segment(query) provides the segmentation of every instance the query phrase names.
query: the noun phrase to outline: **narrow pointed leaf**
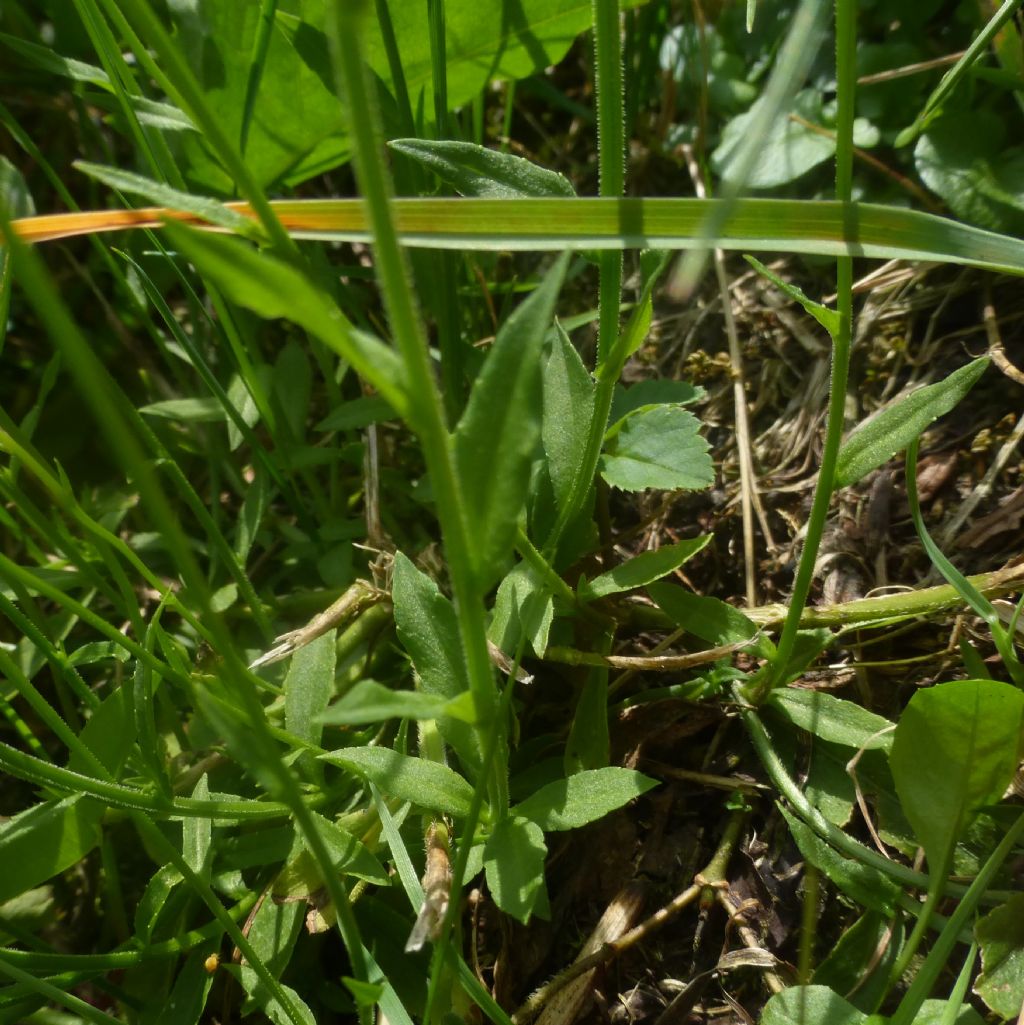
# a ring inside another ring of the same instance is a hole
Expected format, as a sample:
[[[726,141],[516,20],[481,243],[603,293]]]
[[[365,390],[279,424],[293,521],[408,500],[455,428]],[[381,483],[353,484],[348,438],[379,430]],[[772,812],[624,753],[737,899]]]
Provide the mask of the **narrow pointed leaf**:
[[[564,176],[536,165],[526,159],[466,142],[409,138],[392,140],[387,144],[394,150],[420,162],[461,195],[498,198],[558,196],[575,196],[572,186]]]
[[[942,381],[916,390],[904,399],[889,406],[876,417],[857,428],[843,444],[839,452],[834,487],[839,488],[851,485],[904,449],[935,420],[955,407],[970,390],[988,366],[989,357],[981,357],[955,371]]]
[[[454,437],[456,464],[472,541],[478,587],[484,592],[498,579],[511,551],[516,525],[525,500],[532,458],[541,427],[540,350],[552,319],[567,260],[560,259],[541,284],[503,325],[476,381]]]
[[[328,296],[297,268],[267,253],[258,253],[250,246],[236,240],[196,231],[177,224],[167,224],[166,229],[172,244],[188,258],[203,275],[207,276],[234,302],[266,318],[284,318],[298,324],[352,364],[359,373],[374,386],[397,412],[408,418],[410,407],[406,393],[404,369],[396,353],[381,341],[355,329]]]
[[[467,781],[450,768],[439,763],[400,754],[387,748],[377,747],[363,747],[338,750],[321,755],[322,759],[350,770],[372,782],[385,794],[409,801],[417,806],[461,818],[468,814],[474,791]]]
[[[513,809],[515,815],[532,820],[545,831],[574,829],[601,818],[658,785],[657,781],[633,770],[613,766],[579,772],[567,778],[544,786]]]
[[[672,572],[708,545],[713,535],[708,534],[691,539],[686,539],[659,549],[642,553],[584,584],[579,589],[580,597],[587,601],[647,585]]]
[[[583,460],[594,404],[595,384],[563,328],[556,322],[552,350],[544,368],[542,436],[543,448],[548,461],[548,470],[557,507],[561,509],[570,496],[574,477]]]

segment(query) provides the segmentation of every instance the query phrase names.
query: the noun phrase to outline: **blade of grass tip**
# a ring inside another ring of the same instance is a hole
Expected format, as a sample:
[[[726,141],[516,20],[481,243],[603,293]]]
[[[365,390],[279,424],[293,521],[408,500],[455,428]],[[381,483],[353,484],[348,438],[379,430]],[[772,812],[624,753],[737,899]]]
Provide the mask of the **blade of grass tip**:
[[[945,73],[936,88],[929,96],[913,123],[897,135],[894,145],[900,147],[908,144],[926,129],[933,115],[939,111],[942,104],[971,69],[994,37],[1020,5],[1021,0],[1005,0],[954,66]]]
[[[261,0],[256,31],[250,56],[249,70],[247,76],[239,138],[239,153],[244,159],[248,136],[267,56],[277,8],[277,0]]]
[[[201,89],[186,61],[146,0],[100,0],[113,20],[125,8],[160,62],[147,61],[148,69],[164,90],[192,119],[206,141],[256,213],[273,247],[283,255],[298,255],[295,243],[281,225],[259,184],[228,137],[220,121],[211,110]],[[141,51],[135,54],[142,63],[144,58]]]
[[[837,298],[838,326],[832,338],[832,360],[827,420],[821,461],[804,542],[786,618],[769,674],[749,692],[752,700],[762,700],[771,688],[783,684],[794,649],[800,621],[813,579],[817,554],[824,531],[834,487],[836,467],[843,431],[852,334],[852,294],[853,274],[852,257],[845,255],[837,258]],[[845,226],[850,238],[855,228],[852,218],[853,125],[855,113],[856,65],[856,0],[836,0],[836,70],[837,82],[836,167],[836,198],[852,219]]]
[[[788,106],[804,81],[817,54],[824,31],[827,8],[826,0],[803,0],[791,21],[791,27],[779,52],[761,98],[763,105],[763,117],[746,139],[734,163],[735,170],[719,191],[721,205],[716,207],[699,229],[698,239],[703,245],[690,251],[683,257],[670,285],[670,293],[679,298],[685,298],[692,292],[702,271],[708,251],[727,220],[734,204],[738,199],[763,148],[764,143],[776,120]]]
[[[751,252],[766,251],[951,263],[1016,275],[1024,275],[1024,241],[925,213],[882,204],[745,198],[737,200],[723,223],[720,234],[705,241],[698,236],[706,218],[722,206],[723,200],[623,198],[614,202],[592,197],[572,199],[395,199],[393,209],[398,235],[403,244],[428,249],[544,251],[645,248],[681,250],[710,247]],[[276,200],[272,204],[296,239],[367,242],[372,236],[362,200]],[[30,244],[102,231],[158,227],[169,218],[194,224],[194,218],[163,209],[152,208],[135,211],[108,211],[24,218],[14,223],[19,235]],[[232,203],[231,208],[244,212],[248,204]]]

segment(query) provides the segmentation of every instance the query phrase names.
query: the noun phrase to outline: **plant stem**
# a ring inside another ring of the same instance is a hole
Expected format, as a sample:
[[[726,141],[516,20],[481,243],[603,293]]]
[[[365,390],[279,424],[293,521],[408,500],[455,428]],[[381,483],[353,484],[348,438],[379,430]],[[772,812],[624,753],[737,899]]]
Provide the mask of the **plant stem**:
[[[837,306],[839,325],[833,340],[831,377],[824,447],[803,549],[798,567],[788,612],[771,670],[758,685],[752,688],[747,698],[756,703],[764,699],[773,687],[784,684],[803,612],[814,576],[815,564],[829,509],[843,427],[852,333],[852,257],[845,255],[837,257]],[[836,200],[844,204],[844,224],[847,238],[856,237],[855,212],[851,205],[852,188],[854,95],[855,89],[856,8],[854,0],[836,0],[837,123],[836,128]]]
[[[390,179],[384,159],[376,107],[364,72],[359,33],[363,3],[339,4],[330,20],[332,49],[339,90],[348,105],[356,169],[373,238],[378,277],[394,338],[409,374],[411,425],[419,435],[433,486],[457,610],[460,634],[467,662],[467,675],[477,714],[482,746],[491,728],[495,727],[496,695],[486,644],[486,623],[484,605],[473,570],[469,533],[455,468],[452,442],[446,426],[442,399],[435,384],[425,332],[413,299],[403,252],[399,244],[390,207]],[[496,765],[487,790],[494,814],[500,814],[504,804],[503,765]]]
[[[574,476],[569,495],[544,546],[544,555],[550,562],[564,531],[580,512],[593,483],[607,426],[615,385],[622,368],[608,364],[614,356],[618,337],[623,259],[621,251],[602,251],[599,256],[599,327],[594,406],[583,456]],[[595,80],[599,150],[599,192],[601,197],[621,199],[624,187],[624,107],[619,0],[593,0],[595,56]]]

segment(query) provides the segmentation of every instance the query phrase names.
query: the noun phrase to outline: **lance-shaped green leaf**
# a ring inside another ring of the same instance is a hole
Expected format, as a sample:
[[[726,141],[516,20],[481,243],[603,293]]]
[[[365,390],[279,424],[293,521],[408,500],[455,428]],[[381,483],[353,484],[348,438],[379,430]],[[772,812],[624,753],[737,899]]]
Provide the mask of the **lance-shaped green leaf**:
[[[918,389],[905,398],[888,406],[877,416],[855,429],[842,445],[838,457],[834,487],[839,488],[851,485],[904,449],[940,416],[952,410],[970,390],[988,366],[989,357],[981,357],[962,367],[940,382]]]
[[[657,781],[633,770],[613,766],[579,772],[567,778],[544,786],[513,809],[514,815],[532,820],[545,831],[574,829],[601,818],[658,785]]]
[[[442,594],[433,580],[421,571],[402,553],[395,555],[392,588],[395,621],[400,641],[411,657],[425,695],[449,701],[469,691],[462,645],[455,611],[450,601]],[[438,720],[438,728],[445,740],[457,753],[465,768],[474,770],[480,765],[481,753],[477,735],[466,722],[443,714]]]
[[[473,721],[474,711],[471,696],[468,691],[451,700],[419,691],[395,690],[373,680],[361,680],[339,700],[324,711],[318,718],[323,724],[368,724],[394,718],[417,720],[437,719],[449,715],[455,715],[466,721]]]
[[[409,801],[417,806],[460,818],[465,817],[468,813],[474,790],[466,780],[449,767],[439,763],[401,754],[383,746],[342,749],[320,755],[322,759],[356,773],[373,783],[385,794]]]
[[[578,590],[579,596],[586,601],[596,599],[647,585],[672,572],[707,546],[713,535],[708,534],[691,539],[685,539],[674,544],[664,546],[656,550],[644,552],[622,563],[611,570],[596,577],[591,581],[582,583]]]
[[[781,805],[780,810],[802,855],[829,878],[840,891],[863,906],[891,917],[897,912],[900,887],[877,869],[852,858],[845,857],[818,836],[802,821]]]
[[[267,253],[260,253],[240,241],[197,231],[178,224],[168,223],[165,229],[173,246],[181,252],[233,302],[266,318],[282,318],[297,323],[350,363],[358,373],[376,388],[396,412],[409,419],[411,411],[405,380],[405,370],[397,354],[380,340],[353,327],[330,298],[299,269]]]
[[[867,1022],[867,1016],[830,988],[818,985],[791,986],[774,995],[764,1007],[760,1020],[761,1025],[860,1025]]]
[[[792,200],[744,199],[730,203],[724,213],[722,200],[639,198],[560,198],[520,199],[398,198],[392,204],[399,240],[410,246],[489,251],[557,251],[657,247],[676,250],[718,248],[748,252],[786,252],[953,263],[1024,276],[1024,240],[972,227],[950,219],[880,204]],[[362,199],[272,201],[271,207],[293,237],[329,241],[373,242]],[[124,217],[114,210],[58,218],[29,218],[16,222],[16,228],[26,241],[42,241],[84,233],[153,225]],[[715,231],[708,237],[703,226],[715,219]]]
[[[699,596],[674,584],[666,583],[654,583],[647,587],[649,595],[655,602],[675,623],[694,635],[714,645],[738,643],[752,639],[757,633],[757,626],[738,609],[714,597]]]
[[[561,510],[571,493],[574,477],[583,462],[594,405],[595,385],[575,348],[560,323],[556,322],[551,351],[544,368],[543,395],[542,441],[556,505]]]
[[[561,174],[541,167],[523,158],[493,150],[468,142],[409,138],[391,140],[388,144],[392,149],[420,162],[461,195],[500,198],[556,196],[576,196],[571,183]]]
[[[516,524],[525,501],[532,457],[541,428],[541,390],[540,357],[543,340],[550,326],[558,294],[568,261],[562,256],[535,291],[513,313],[503,325],[473,387],[466,409],[454,434],[456,466],[469,529],[478,587],[485,592],[500,576],[511,551]]]
[[[98,843],[100,832],[99,824],[104,808],[99,802],[75,795],[58,800],[52,799],[20,813],[0,826],[0,862],[5,867],[0,880],[0,902],[8,900],[46,881],[82,859]]]
[[[822,692],[797,689],[777,688],[770,697],[768,703],[779,711],[788,721],[822,739],[857,749],[891,749],[894,724],[857,704]]]
[[[809,298],[799,287],[783,280],[758,260],[750,255],[744,257],[761,275],[769,280],[786,295],[800,305],[810,315],[824,327],[833,339],[837,334],[840,326],[840,317],[838,311],[829,308]]]
[[[248,237],[259,238],[263,233],[258,223],[212,198],[185,192],[139,174],[114,167],[78,160],[73,165],[76,169],[115,190],[130,195],[140,196],[153,204],[167,207],[194,214],[210,223]]]

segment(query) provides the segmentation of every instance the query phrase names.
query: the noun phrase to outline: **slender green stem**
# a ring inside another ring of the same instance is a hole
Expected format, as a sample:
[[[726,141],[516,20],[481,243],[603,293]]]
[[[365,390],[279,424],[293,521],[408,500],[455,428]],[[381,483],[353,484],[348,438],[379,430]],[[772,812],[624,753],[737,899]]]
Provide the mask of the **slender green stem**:
[[[263,821],[286,818],[292,813],[288,805],[273,802],[208,800],[178,797],[170,799],[145,791],[79,773],[41,760],[0,742],[0,768],[18,778],[68,794],[82,794],[99,800],[113,808],[135,809],[170,818],[206,818],[224,822]]]
[[[390,181],[383,155],[375,105],[366,81],[361,52],[359,11],[366,3],[338,4],[331,25],[337,80],[349,110],[357,173],[373,235],[378,275],[394,338],[413,385],[410,397],[410,423],[420,436],[433,487],[458,614],[459,626],[467,662],[467,674],[483,738],[494,724],[495,688],[486,646],[486,624],[483,601],[473,571],[468,527],[455,468],[451,438],[446,427],[442,401],[434,381],[425,332],[413,300],[404,255],[399,244],[390,207]],[[491,796],[497,800],[501,788],[495,788]]]
[[[289,993],[269,970],[242,930],[217,896],[208,882],[192,869],[180,851],[169,841],[161,830],[145,814],[137,813],[132,816],[133,822],[140,835],[144,836],[153,849],[159,851],[169,864],[173,865],[184,879],[201,898],[225,932],[253,970],[267,990],[279,1004],[294,1025],[305,1025],[306,1020],[294,1003]]]
[[[595,82],[597,101],[599,158],[599,191],[601,196],[618,198],[623,195],[625,164],[623,83],[619,0],[594,0]],[[601,252],[599,259],[600,276],[599,295],[599,364],[608,357],[618,336],[619,312],[623,263],[621,252]]]
[[[737,685],[734,693],[739,703],[739,713],[757,754],[774,786],[792,806],[802,820],[816,833],[844,856],[870,866],[904,886],[926,890],[930,885],[931,877],[889,859],[858,842],[826,819],[810,802],[789,774],[783,762],[775,750],[762,722],[755,710],[744,702]],[[960,896],[966,892],[966,887],[957,884],[945,883],[943,893],[952,896]]]
[[[933,943],[927,959],[915,977],[896,1011],[889,1020],[891,1025],[911,1025],[941,974],[947,968],[953,949],[963,929],[968,926],[997,871],[1010,854],[1024,832],[1024,814],[1021,814],[1009,829],[986,861]]]
[[[906,455],[906,485],[908,504],[918,537],[934,565],[947,580],[961,598],[989,627],[997,650],[1014,682],[1019,686],[1024,686],[1024,669],[1015,651],[1013,635],[1003,624],[991,602],[947,559],[927,530],[921,512],[917,488],[917,457],[920,439],[916,438],[908,447]]]
[[[839,325],[833,340],[830,387],[824,446],[804,543],[787,614],[771,670],[750,692],[749,698],[756,703],[764,698],[770,689],[785,682],[803,612],[814,576],[815,565],[829,510],[843,428],[852,334],[852,259],[845,255],[837,258],[837,306]],[[851,237],[855,227],[851,217],[854,99],[856,76],[855,0],[836,0],[837,114],[836,199],[845,205],[847,235]]]
[[[544,557],[550,561],[565,530],[581,511],[593,484],[608,422],[614,390],[623,366],[612,365],[617,349],[623,261],[621,252],[601,252],[599,258],[599,311],[597,377],[593,410],[582,459],[576,469],[568,496],[544,545]],[[624,107],[619,0],[594,0],[595,74],[599,151],[599,189],[601,197],[621,198],[624,187]]]
[[[67,971],[81,971],[104,972],[131,967],[147,960],[176,957],[219,936],[224,930],[220,921],[214,920],[206,925],[182,934],[171,939],[148,945],[140,949],[117,950],[101,954],[70,954],[45,951],[27,951],[0,946],[0,959],[28,970],[49,973]],[[245,917],[256,903],[259,894],[250,892],[226,912],[236,921]]]
[[[0,953],[0,973],[24,985],[52,1002],[62,1005],[77,1014],[82,1019],[101,1025],[120,1025],[119,1021],[78,997],[66,992],[49,982],[38,978],[11,964]]]

